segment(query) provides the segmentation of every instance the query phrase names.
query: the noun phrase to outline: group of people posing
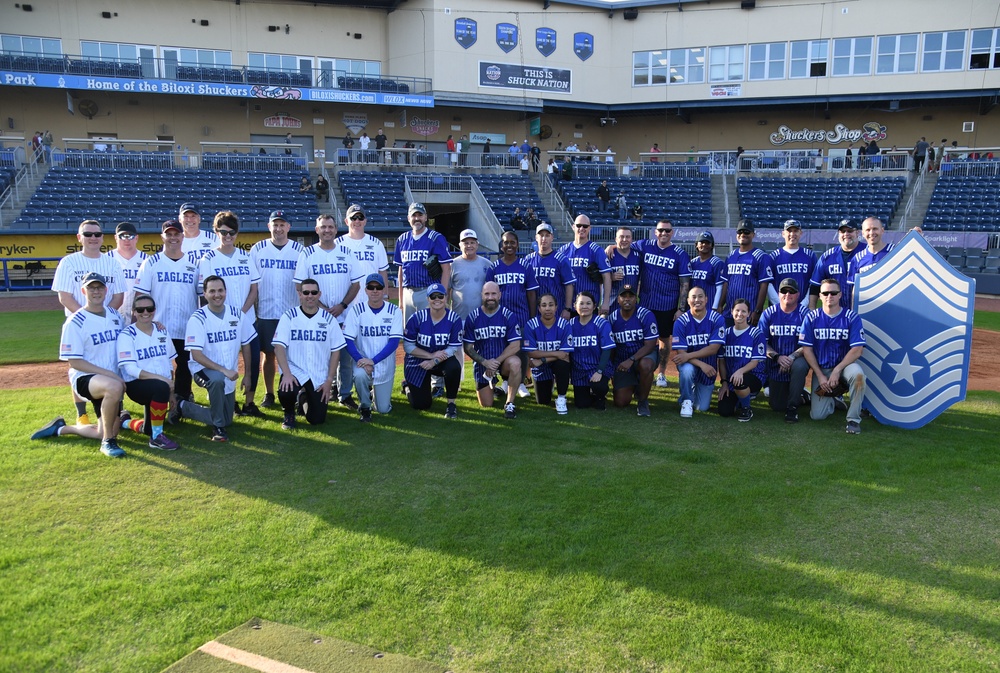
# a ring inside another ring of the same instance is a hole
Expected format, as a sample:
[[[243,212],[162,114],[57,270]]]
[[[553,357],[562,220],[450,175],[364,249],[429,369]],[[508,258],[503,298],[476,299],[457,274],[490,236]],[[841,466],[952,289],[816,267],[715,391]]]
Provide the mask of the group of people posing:
[[[477,232],[466,229],[460,236],[461,255],[453,257],[443,236],[427,226],[426,207],[414,202],[408,209],[409,230],[395,242],[399,307],[386,300],[389,264],[384,244],[365,232],[366,214],[359,204],[348,207],[342,236],[332,215],[316,218],[317,244],[306,247],[289,238],[289,224],[281,210],[269,215],[270,236],[245,252],[236,245],[240,220],[229,210],[215,215],[211,232],[202,230],[198,206],[187,204],[160,228],[164,249],[150,257],[136,250],[136,227],[126,222],[116,227],[116,250],[101,252],[104,232],[98,221],[83,221],[77,234],[82,250],[61,260],[53,284],[67,313],[58,356],[68,363],[78,421],[70,426],[60,416],[32,437],[77,434],[101,440],[101,451],[110,456],[124,455],[115,438],[122,427],[148,435],[151,448],[177,449],[162,427],[186,418],[209,425],[213,441],[226,441],[234,415],[263,416],[256,403],[258,382],[265,380],[261,407],[282,406],[282,427],[291,431],[301,417],[311,424],[324,423],[330,402],[356,411],[362,423],[391,410],[398,345],[403,342],[403,392],[413,409],[429,409],[436,397],[444,397],[446,418],[457,417],[456,400],[469,356],[478,402],[488,408],[501,396],[506,419],[517,418],[516,397],[531,395],[524,384],[530,371],[536,401],[565,415],[570,382],[576,408],[605,409],[609,392],[616,407],[626,407],[635,399],[638,416],[650,416],[649,395],[653,385],[666,387],[666,363],[673,360],[680,374],[680,416],[708,410],[719,378],[718,413],[745,421],[751,418],[750,398],[767,385],[770,405],[795,423],[807,373],[813,371],[811,417],[824,419],[834,411],[837,396],[850,389],[847,432],[859,433],[865,377],[856,361],[865,345],[860,319],[849,309],[853,276],[885,257],[882,222],[869,217],[861,226],[867,245],[859,244],[857,222],[845,219],[839,227],[840,245],[818,258],[797,246],[802,227],[792,219],[784,225],[785,246],[770,255],[753,246],[753,224],[741,220],[737,232],[738,247],[725,262],[715,257],[712,233],[699,235],[694,258],[672,242],[673,222],[659,220],[652,239],[635,240],[629,227],[618,228],[615,244],[604,249],[590,240],[590,218],[581,214],[574,222],[574,240],[555,250],[551,225],[536,225],[537,251],[520,258],[516,234],[505,232],[496,261],[479,256]],[[143,420],[132,420],[120,407],[124,395],[146,408]],[[243,405],[236,404],[239,357],[244,360]],[[192,384],[207,390],[209,406],[194,403]],[[98,422],[90,423],[86,401],[93,401]]]

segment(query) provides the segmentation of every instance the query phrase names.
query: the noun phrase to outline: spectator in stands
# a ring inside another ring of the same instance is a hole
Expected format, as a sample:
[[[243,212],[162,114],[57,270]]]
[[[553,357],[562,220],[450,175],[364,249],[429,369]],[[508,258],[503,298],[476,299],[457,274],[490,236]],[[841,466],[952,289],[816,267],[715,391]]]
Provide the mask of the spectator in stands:
[[[914,172],[919,173],[927,159],[928,153],[930,150],[930,146],[927,142],[925,137],[921,137],[919,141],[915,145],[913,150]],[[933,158],[930,159],[931,163],[933,162]]]
[[[541,151],[536,141],[532,146],[530,150],[532,172],[536,173],[539,171],[539,167]]]
[[[377,134],[374,139],[377,151],[381,152],[386,147],[388,140],[387,136],[384,133],[383,129],[379,128]]]
[[[558,167],[555,162],[555,158],[550,158],[547,165],[547,174],[552,175],[558,177],[559,174]]]
[[[523,217],[521,214],[519,207],[515,207],[515,210],[511,217],[509,222],[511,229],[516,230],[522,230],[526,228]]]
[[[638,203],[631,207],[631,213],[632,219],[641,221],[643,218],[644,210],[641,204]]]
[[[524,215],[524,222],[526,230],[534,230],[541,222],[532,208],[528,207]]]
[[[620,191],[616,199],[616,206],[618,209],[618,215],[619,219],[627,219],[629,213],[627,205],[627,201],[625,196],[624,191]]]
[[[851,170],[853,167],[853,143],[850,143],[846,149],[845,160],[844,166],[845,170]]]
[[[483,146],[482,153],[485,154],[490,154],[492,150],[491,147],[491,139],[487,138],[485,143]]]
[[[315,187],[315,191],[317,200],[327,200],[329,195],[329,183],[323,175],[319,175],[317,179]]]
[[[566,157],[563,163],[562,168],[561,179],[568,181],[571,181],[573,177],[573,162],[572,157]]]
[[[371,142],[371,140],[367,133],[368,132],[363,132],[360,137],[358,142],[360,149],[360,161],[365,163],[370,162],[371,159],[369,149]]]
[[[37,155],[41,146],[41,138],[42,136],[40,131],[36,131],[32,138],[32,149],[33,153]]]
[[[657,153],[657,154],[662,152],[657,143],[653,143],[652,147],[650,148],[649,152],[653,153]],[[658,163],[659,159],[655,156],[650,158],[650,163]]]
[[[313,193],[314,189],[312,184],[307,176],[303,176],[300,183],[299,188],[299,194],[306,194]]]
[[[595,195],[598,200],[599,212],[610,212],[611,192],[607,185],[607,180],[602,180],[601,184],[595,189]]]
[[[351,156],[353,148],[355,143],[350,131],[347,132],[342,142],[343,147],[346,154],[344,158],[346,161],[350,161]]]
[[[606,152],[606,163],[614,163],[614,153],[611,145],[608,145]]]
[[[511,167],[519,165],[519,157],[520,151],[516,141],[512,141],[511,145],[508,150],[508,166],[512,166]]]
[[[286,136],[284,141],[286,145],[291,145],[292,141],[292,132],[287,132]],[[291,147],[287,147],[283,152],[287,155],[291,155],[292,151]]]
[[[52,158],[52,148],[54,140],[51,131],[46,130],[41,138],[42,149],[45,157],[45,162],[51,164]]]
[[[463,134],[456,144],[456,148],[459,160],[459,165],[463,167],[467,165],[466,154],[468,151],[468,143],[467,136]]]
[[[261,147],[258,154],[261,155],[267,155],[265,148]]]
[[[874,170],[881,167],[881,151],[876,141],[873,139],[868,144],[865,151],[866,167],[869,170]]]
[[[415,145],[411,140],[407,140],[404,144],[404,149],[408,149],[411,150],[415,149]],[[408,166],[411,162],[411,152],[405,152],[404,157],[405,162]]]
[[[452,135],[449,134],[446,143],[446,149],[449,155],[449,162],[452,168],[457,167],[458,161],[457,146]]]

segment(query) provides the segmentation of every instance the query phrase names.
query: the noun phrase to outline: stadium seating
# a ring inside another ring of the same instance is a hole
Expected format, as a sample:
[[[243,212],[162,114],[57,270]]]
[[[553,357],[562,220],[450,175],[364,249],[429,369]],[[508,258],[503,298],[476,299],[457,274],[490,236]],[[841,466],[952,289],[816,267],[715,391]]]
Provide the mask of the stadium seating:
[[[798,219],[805,228],[835,228],[837,223],[845,217],[877,216],[885,223],[891,222],[905,187],[905,177],[830,178],[741,178],[738,182],[738,194],[741,216],[750,219],[759,228],[780,228],[786,219]]]
[[[953,231],[1000,232],[1000,177],[994,176],[974,177],[942,175],[935,186],[922,227],[928,231]]]

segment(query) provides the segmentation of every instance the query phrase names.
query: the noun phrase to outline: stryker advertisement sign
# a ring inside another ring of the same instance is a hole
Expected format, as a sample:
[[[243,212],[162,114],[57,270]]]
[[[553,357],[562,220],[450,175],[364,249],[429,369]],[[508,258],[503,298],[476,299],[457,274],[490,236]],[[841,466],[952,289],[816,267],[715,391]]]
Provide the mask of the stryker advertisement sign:
[[[545,91],[554,93],[567,94],[572,94],[572,70],[556,69],[539,66],[500,63],[485,61],[479,61],[480,86],[484,87],[520,90]]]

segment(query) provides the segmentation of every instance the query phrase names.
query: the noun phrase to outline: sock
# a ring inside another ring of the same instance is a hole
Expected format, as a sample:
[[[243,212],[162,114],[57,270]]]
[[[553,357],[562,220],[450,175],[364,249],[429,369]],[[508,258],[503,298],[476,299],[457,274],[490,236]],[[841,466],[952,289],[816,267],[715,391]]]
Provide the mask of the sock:
[[[745,397],[738,398],[738,402],[739,406],[745,408],[750,407],[750,397],[749,395]]]
[[[144,430],[144,421],[141,419],[132,419],[122,423],[122,429],[130,430],[139,434],[142,434]]]
[[[163,425],[167,412],[168,404],[165,402],[157,402],[155,401],[150,403],[151,430],[153,439],[157,438],[163,431]]]
[[[87,404],[85,400],[80,402],[74,402],[76,409],[78,417],[87,415]]]

